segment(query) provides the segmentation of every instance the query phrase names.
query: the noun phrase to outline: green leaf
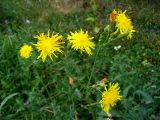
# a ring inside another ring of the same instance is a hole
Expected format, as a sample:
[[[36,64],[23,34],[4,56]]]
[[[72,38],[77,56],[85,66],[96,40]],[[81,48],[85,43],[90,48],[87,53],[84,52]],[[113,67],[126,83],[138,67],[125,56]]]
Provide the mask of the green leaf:
[[[133,85],[130,85],[124,89],[123,93],[123,97],[127,97],[128,94],[131,88],[135,88],[134,87]]]
[[[135,93],[135,94],[143,96],[144,99],[147,105],[148,104],[154,102],[153,98],[147,93],[143,91],[139,90],[138,89]]]
[[[14,93],[12,94],[11,94],[8,96],[1,102],[0,107],[0,114],[1,116],[1,112],[2,108],[8,100],[15,96],[19,94],[20,93]]]

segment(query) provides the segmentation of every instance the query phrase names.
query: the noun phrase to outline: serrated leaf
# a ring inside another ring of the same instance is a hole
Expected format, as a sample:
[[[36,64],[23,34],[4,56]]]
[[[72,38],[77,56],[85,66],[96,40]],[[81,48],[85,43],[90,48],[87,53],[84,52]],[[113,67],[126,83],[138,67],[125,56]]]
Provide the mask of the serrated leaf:
[[[143,91],[139,90],[138,89],[135,93],[135,94],[143,96],[144,99],[147,105],[148,104],[154,102],[153,98],[147,93]]]

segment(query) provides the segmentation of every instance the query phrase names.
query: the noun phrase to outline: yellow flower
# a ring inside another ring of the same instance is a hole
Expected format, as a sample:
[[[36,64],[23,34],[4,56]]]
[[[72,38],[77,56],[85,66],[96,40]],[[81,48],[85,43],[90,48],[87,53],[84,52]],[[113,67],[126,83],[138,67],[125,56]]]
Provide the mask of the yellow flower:
[[[58,56],[54,53],[58,52],[62,53],[61,47],[62,48],[63,48],[62,44],[65,42],[62,42],[63,36],[56,34],[54,34],[54,31],[51,35],[49,30],[47,35],[46,35],[43,33],[41,33],[41,34],[34,37],[35,38],[37,38],[38,39],[37,44],[34,44],[39,52],[41,52],[37,59],[42,58],[43,63],[46,59],[48,55],[52,61],[52,56],[53,54],[56,58]]]
[[[70,44],[72,44],[72,48],[76,50],[80,50],[82,54],[82,52],[85,52],[90,55],[92,54],[91,51],[92,48],[93,50],[95,45],[91,40],[94,38],[89,36],[87,30],[86,32],[82,31],[82,29],[78,32],[74,32],[76,33],[71,32],[71,35],[68,35],[67,39],[68,39]]]
[[[134,33],[135,31],[133,28],[133,26],[130,18],[129,18],[125,15],[126,11],[126,9],[123,13],[121,12],[120,11],[116,17],[116,21],[115,19],[116,23],[116,28],[117,26],[118,30],[120,30],[120,34],[128,34],[128,38],[132,38],[133,31]]]
[[[26,59],[30,57],[32,53],[33,50],[31,46],[27,45],[23,45],[20,49],[20,55],[21,57]]]
[[[102,98],[100,102],[102,108],[108,115],[109,116],[110,116],[110,112],[111,108],[115,106],[118,101],[121,100],[122,96],[118,93],[120,93],[120,89],[119,91],[120,88],[118,83],[112,84],[110,82],[108,90],[105,86],[105,90],[102,94]]]

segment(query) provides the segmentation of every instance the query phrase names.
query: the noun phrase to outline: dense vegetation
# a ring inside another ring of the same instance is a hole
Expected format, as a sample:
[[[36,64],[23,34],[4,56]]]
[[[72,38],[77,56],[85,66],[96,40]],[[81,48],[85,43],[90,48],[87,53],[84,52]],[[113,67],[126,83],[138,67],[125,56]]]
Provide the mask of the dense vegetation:
[[[158,0],[150,1],[139,0],[138,2],[135,0],[115,2],[114,0],[81,0],[77,2],[76,0],[61,0],[57,1],[45,0],[1,0],[0,5],[0,76],[0,119],[3,120],[74,120],[106,120],[106,114],[101,108],[99,102],[101,98],[101,94],[97,89],[97,87],[102,80],[106,79],[112,82],[119,82],[121,89],[121,94],[124,98],[111,110],[113,120],[155,120],[160,114],[160,19],[160,13]],[[19,48],[25,43],[29,43],[31,44],[35,42],[34,36],[42,32],[47,32],[48,30],[55,31],[62,34],[66,37],[69,32],[82,29],[87,30],[91,36],[94,36],[94,42],[97,46],[99,36],[109,21],[109,15],[113,9],[119,9],[126,10],[132,21],[136,31],[134,34],[132,39],[126,39],[114,41],[106,47],[102,47],[97,57],[97,61],[94,63],[95,56],[96,51],[93,51],[93,55],[81,54],[73,50],[66,51],[57,58],[52,61],[48,59],[45,63],[39,60],[36,60],[36,53],[29,59],[24,60],[19,55]],[[114,47],[120,45],[122,46],[119,50],[115,50]],[[87,85],[91,75],[92,71],[92,77],[89,86]],[[92,68],[94,64],[94,70]]]

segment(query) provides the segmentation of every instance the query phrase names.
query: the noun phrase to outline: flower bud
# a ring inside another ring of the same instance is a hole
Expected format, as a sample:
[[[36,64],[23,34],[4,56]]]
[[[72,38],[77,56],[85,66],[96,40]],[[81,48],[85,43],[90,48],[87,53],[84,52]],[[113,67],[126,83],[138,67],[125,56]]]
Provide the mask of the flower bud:
[[[69,77],[69,83],[70,85],[74,85],[75,81],[73,78]]]
[[[118,14],[116,10],[112,10],[114,11],[110,14],[110,18],[109,18],[111,22],[115,22],[116,18]]]

